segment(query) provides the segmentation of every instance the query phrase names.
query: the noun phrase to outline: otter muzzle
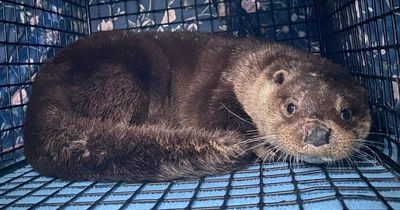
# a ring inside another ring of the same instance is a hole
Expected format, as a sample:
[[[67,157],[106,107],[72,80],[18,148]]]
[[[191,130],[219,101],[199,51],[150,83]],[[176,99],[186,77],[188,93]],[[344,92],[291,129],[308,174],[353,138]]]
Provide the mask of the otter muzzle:
[[[303,139],[305,143],[311,144],[317,147],[329,143],[330,133],[330,129],[329,129],[324,125],[320,123],[313,123],[305,125],[303,132]]]

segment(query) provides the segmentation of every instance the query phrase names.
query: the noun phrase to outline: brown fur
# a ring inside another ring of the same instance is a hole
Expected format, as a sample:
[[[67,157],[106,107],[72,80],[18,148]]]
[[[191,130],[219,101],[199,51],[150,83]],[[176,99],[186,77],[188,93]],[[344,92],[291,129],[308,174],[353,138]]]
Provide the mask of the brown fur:
[[[282,151],[295,156],[300,143],[299,137],[296,133],[301,123],[315,115],[322,121],[329,121],[340,141],[322,150],[305,149],[302,155],[313,152],[318,156],[326,155],[340,159],[344,155],[334,153],[347,147],[346,154],[352,153],[351,138],[365,137],[370,121],[364,92],[342,68],[323,59],[291,48],[252,39],[242,39],[225,36],[193,33],[155,33],[103,32],[91,35],[69,46],[43,67],[33,86],[33,95],[29,104],[25,129],[25,152],[27,160],[38,171],[46,175],[72,180],[101,180],[116,181],[168,180],[184,177],[196,177],[240,168],[251,160],[253,151],[263,158],[268,145],[280,145]],[[282,100],[293,95],[300,95],[299,100],[304,108],[298,116],[286,117],[281,112]],[[355,119],[353,123],[342,123],[334,108],[337,104],[338,97],[353,108]],[[247,140],[246,131],[256,129],[266,138],[263,145],[256,145]],[[274,72],[285,69],[282,84],[274,84]],[[320,77],[308,77],[308,72],[316,72]],[[316,93],[316,85],[327,86]],[[276,138],[270,138],[273,132]]]

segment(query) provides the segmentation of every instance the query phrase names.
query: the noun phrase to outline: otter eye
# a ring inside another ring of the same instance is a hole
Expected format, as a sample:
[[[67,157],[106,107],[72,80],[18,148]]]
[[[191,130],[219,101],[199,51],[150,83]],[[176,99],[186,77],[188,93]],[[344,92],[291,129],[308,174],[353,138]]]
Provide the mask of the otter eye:
[[[340,113],[340,115],[341,119],[345,121],[349,121],[350,120],[352,116],[351,112],[347,109],[342,109]]]
[[[289,114],[293,114],[295,110],[295,106],[294,103],[290,103],[288,104],[286,109]]]

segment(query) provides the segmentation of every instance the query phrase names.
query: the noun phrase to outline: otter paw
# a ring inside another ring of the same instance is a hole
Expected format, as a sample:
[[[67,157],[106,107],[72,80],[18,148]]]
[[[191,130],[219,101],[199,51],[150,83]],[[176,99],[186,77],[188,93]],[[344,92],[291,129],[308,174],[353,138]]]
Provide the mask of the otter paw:
[[[76,158],[79,160],[86,158],[90,156],[90,152],[87,147],[87,139],[85,138],[74,141],[72,141],[68,147],[63,148],[62,152],[61,153],[64,158],[70,159],[71,157]]]
[[[243,144],[244,138],[245,140],[244,136],[236,132],[225,132],[221,134],[223,135],[218,135],[215,141],[211,141],[211,146],[218,152],[223,155],[227,157],[239,157],[245,154],[246,154],[246,150],[249,148]]]

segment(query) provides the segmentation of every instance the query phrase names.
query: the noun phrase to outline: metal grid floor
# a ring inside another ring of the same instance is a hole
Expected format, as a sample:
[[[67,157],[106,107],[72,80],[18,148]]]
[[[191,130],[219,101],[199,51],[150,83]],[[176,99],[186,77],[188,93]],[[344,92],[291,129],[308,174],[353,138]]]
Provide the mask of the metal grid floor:
[[[0,209],[7,209],[148,209],[272,209],[394,209],[400,209],[400,175],[390,168],[371,161],[358,162],[356,167],[326,167],[311,165],[300,165],[294,167],[285,162],[277,163],[255,164],[243,170],[224,175],[204,177],[198,180],[132,184],[127,183],[71,182],[42,176],[32,170],[31,166],[26,165],[0,177]]]

